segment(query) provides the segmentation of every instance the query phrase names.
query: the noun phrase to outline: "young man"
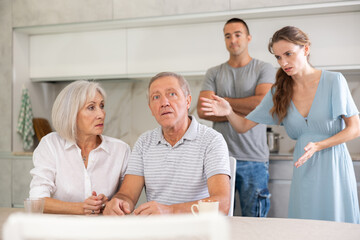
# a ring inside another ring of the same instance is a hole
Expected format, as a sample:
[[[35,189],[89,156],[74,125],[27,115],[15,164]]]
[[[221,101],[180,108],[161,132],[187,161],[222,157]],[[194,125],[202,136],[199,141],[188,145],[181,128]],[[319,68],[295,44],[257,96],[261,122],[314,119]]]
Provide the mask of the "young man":
[[[202,199],[210,199],[219,201],[219,208],[224,214],[228,214],[230,202],[230,171],[228,151],[226,143],[221,134],[212,129],[198,123],[194,117],[188,116],[191,100],[190,90],[187,81],[180,75],[165,72],[157,75],[151,79],[148,90],[149,106],[153,115],[161,127],[146,132],[139,137],[133,149],[124,180],[119,191],[106,206],[103,215],[124,215],[132,213],[139,215],[185,213],[191,213],[191,205]],[[134,209],[144,185],[146,189],[147,202]]]
[[[202,90],[199,97],[213,98],[211,96],[215,94],[226,99],[232,107],[234,112],[244,117],[253,110],[261,101],[265,95],[270,89],[275,80],[275,69],[269,64],[253,58],[249,55],[248,46],[252,39],[246,22],[241,19],[233,18],[226,22],[224,28],[224,32],[226,47],[229,53],[229,60],[222,64],[209,69],[206,74]],[[201,109],[201,101],[198,101],[198,106],[197,110],[200,118],[206,119],[214,122],[213,128],[223,134],[228,146],[230,155],[237,159],[236,184],[236,191],[239,191],[242,216],[266,217],[270,206],[270,194],[268,190],[268,162],[269,152],[266,139],[266,126],[261,124],[244,134],[238,134],[231,126],[225,117],[205,116]]]

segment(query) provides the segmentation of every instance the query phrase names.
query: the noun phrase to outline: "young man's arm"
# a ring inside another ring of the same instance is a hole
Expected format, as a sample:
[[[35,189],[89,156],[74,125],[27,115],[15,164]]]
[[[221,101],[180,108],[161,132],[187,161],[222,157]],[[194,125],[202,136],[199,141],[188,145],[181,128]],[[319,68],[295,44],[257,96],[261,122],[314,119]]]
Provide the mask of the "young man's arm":
[[[245,116],[255,109],[258,104],[260,104],[260,103],[269,90],[271,89],[272,85],[271,83],[264,83],[257,85],[257,86],[255,90],[255,95],[253,96],[248,97],[244,98],[231,98],[225,97],[225,101],[226,99],[230,104],[234,112],[238,114],[238,115]]]
[[[271,89],[272,85],[271,83],[262,83],[257,86],[255,90],[255,95],[250,97],[242,98],[223,98],[229,102],[234,112],[239,115],[243,117],[250,113],[251,111],[255,109],[257,105],[261,102],[266,93]],[[207,117],[201,109],[202,108],[200,97],[203,97],[207,98],[212,99],[212,95],[215,95],[215,92],[211,91],[201,91],[199,97],[197,108],[197,113],[200,118],[216,122],[221,122],[228,121],[226,117],[208,116]]]
[[[197,111],[199,118],[215,122],[224,122],[228,121],[226,117],[210,116],[206,116],[202,110],[201,111],[202,104],[201,106],[202,101],[199,99],[202,97],[212,99],[212,95],[215,95],[215,92],[213,91],[201,91],[199,95],[199,98],[197,104]]]

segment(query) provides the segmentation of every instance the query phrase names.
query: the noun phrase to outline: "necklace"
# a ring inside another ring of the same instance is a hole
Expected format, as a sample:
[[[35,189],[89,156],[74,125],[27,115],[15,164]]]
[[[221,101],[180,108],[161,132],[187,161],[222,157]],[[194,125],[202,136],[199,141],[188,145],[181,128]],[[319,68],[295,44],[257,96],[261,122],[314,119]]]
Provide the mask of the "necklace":
[[[85,163],[86,160],[86,156],[83,156],[82,159]]]

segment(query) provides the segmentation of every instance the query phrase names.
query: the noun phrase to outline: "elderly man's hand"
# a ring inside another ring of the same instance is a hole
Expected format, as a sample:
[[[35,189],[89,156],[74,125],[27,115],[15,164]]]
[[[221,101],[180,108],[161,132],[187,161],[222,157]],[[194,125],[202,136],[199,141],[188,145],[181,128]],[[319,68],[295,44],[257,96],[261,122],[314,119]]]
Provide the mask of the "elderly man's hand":
[[[172,207],[168,205],[164,205],[156,202],[154,201],[150,201],[152,202],[148,202],[141,205],[136,209],[134,210],[134,214],[137,215],[148,215],[165,214],[169,214],[173,213],[173,211]]]
[[[103,215],[126,215],[131,213],[130,206],[128,202],[121,199],[115,198],[112,199],[112,200],[107,203],[105,208],[103,212]]]

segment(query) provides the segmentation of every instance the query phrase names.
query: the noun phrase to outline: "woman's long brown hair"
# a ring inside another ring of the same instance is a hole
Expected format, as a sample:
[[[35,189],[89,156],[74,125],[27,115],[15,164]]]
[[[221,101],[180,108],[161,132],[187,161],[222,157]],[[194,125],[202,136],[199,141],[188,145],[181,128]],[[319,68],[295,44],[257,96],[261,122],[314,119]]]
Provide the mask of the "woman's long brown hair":
[[[273,85],[271,90],[274,91],[273,98],[273,106],[270,112],[274,118],[276,116],[280,124],[285,117],[286,117],[288,109],[290,105],[293,94],[294,81],[291,76],[289,76],[285,73],[281,67],[277,71],[275,84]],[[277,42],[282,40],[304,47],[305,45],[310,46],[310,41],[307,35],[302,31],[298,28],[291,26],[287,26],[275,32],[268,45],[268,49],[273,55],[273,44]],[[308,61],[310,55],[307,55]]]

